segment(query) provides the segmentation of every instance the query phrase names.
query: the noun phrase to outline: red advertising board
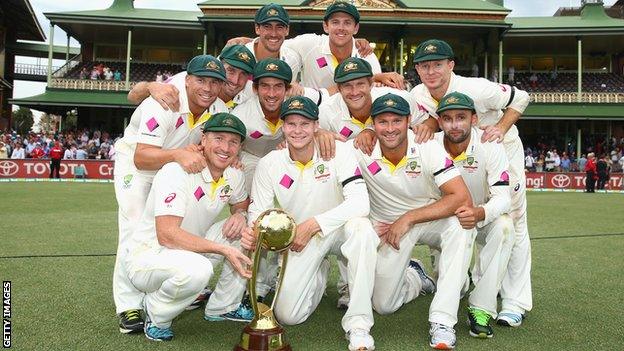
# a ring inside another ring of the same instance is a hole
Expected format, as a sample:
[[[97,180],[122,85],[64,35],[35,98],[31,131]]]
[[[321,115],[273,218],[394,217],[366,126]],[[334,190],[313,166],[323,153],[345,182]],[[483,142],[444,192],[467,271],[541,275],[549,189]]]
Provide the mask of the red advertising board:
[[[532,173],[526,173],[526,185],[527,189],[585,189],[585,173],[577,173],[573,172],[565,173],[545,173],[547,172],[536,173],[530,172]],[[609,190],[621,190],[622,188],[624,175],[621,173],[615,173],[610,176],[608,184],[605,188]]]
[[[50,173],[50,159],[0,159],[0,178],[47,178]],[[113,179],[113,161],[91,160],[61,160],[60,174],[61,178],[75,178],[75,169],[79,166],[84,167],[85,172],[85,177],[89,179]]]

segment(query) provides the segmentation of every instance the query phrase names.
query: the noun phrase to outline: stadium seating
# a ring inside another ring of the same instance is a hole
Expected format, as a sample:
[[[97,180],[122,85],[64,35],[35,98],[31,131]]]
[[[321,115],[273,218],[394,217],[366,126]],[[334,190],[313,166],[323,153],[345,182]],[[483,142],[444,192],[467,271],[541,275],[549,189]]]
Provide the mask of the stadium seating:
[[[182,65],[168,64],[137,63],[133,62],[130,67],[131,75],[130,80],[135,82],[142,81],[151,81],[155,80],[156,74],[159,70],[161,72],[168,71],[174,74],[182,71],[183,69]],[[126,62],[89,61],[91,62],[84,62],[71,69],[70,72],[63,77],[69,79],[79,79],[80,71],[85,67],[90,74],[93,67],[101,63],[105,66],[109,67],[113,72],[118,69],[122,74],[122,80],[125,80]]]
[[[531,73],[515,73],[515,85],[522,89],[531,92],[577,92],[577,74],[573,72],[570,73],[558,73],[557,78],[552,85],[549,73],[536,73],[538,80],[535,88],[531,86],[530,81]],[[613,73],[583,73],[582,80],[583,92],[593,92],[598,93],[602,92],[609,93],[624,92],[624,77],[618,75]]]

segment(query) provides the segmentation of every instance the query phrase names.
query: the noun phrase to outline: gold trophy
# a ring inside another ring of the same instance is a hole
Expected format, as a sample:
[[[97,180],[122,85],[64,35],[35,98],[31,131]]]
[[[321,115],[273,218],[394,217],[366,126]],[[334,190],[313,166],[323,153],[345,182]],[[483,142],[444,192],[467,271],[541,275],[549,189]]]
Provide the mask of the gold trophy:
[[[253,256],[253,265],[252,276],[248,283],[251,304],[254,312],[254,318],[243,330],[240,343],[234,347],[234,351],[292,351],[291,346],[284,340],[284,330],[274,317],[273,310],[280,290],[288,255],[288,249],[295,238],[297,226],[293,218],[281,209],[270,209],[262,213],[255,222],[254,229],[257,239],[256,247]],[[282,262],[279,268],[275,295],[270,307],[263,303],[257,302],[256,287],[256,281],[260,259],[262,249],[282,254]]]

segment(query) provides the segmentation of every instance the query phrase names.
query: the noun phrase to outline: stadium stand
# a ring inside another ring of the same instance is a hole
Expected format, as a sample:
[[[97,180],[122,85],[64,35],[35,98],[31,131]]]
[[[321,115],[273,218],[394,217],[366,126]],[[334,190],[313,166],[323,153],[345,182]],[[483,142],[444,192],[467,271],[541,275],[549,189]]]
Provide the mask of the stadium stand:
[[[551,79],[551,73],[536,73],[537,79],[537,84],[534,88],[530,81],[531,73],[516,73],[515,78],[515,84],[525,90],[531,92],[577,92],[577,72],[557,73],[557,77],[553,82]],[[582,73],[582,91],[587,92],[624,93],[624,77],[614,73]]]
[[[137,63],[133,62],[131,65],[131,75],[130,80],[135,82],[146,81],[154,81],[157,72],[170,72],[173,74],[183,71],[183,65],[146,63]],[[93,61],[87,61],[80,64],[71,69],[67,74],[62,77],[68,79],[80,79],[79,75],[82,69],[85,68],[90,72],[94,66],[101,64],[109,68],[113,71],[119,70],[122,74],[123,80],[125,80],[125,74],[126,66],[125,62]]]

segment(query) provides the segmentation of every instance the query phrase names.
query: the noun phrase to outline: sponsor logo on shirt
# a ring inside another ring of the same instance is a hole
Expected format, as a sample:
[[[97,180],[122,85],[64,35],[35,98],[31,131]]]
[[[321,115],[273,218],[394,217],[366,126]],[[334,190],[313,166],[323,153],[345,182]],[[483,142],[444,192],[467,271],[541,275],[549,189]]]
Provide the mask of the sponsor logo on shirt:
[[[348,138],[348,137],[352,135],[353,131],[347,127],[345,126],[340,130],[340,134]]]
[[[133,174],[128,174],[123,177],[123,188],[126,189],[130,188],[132,179],[133,179]]]
[[[285,188],[288,189],[291,187],[294,182],[294,181],[291,177],[286,174],[284,174],[279,183],[281,185]]]
[[[146,122],[146,125],[149,131],[152,132],[157,128],[159,127],[157,120],[153,117]]]
[[[164,199],[164,203],[167,204],[167,207],[171,207],[170,203],[175,199],[177,194],[175,193],[171,193]]]
[[[319,68],[323,68],[327,66],[328,65],[327,61],[325,57],[320,57],[316,59],[316,63],[317,62]]]
[[[373,175],[375,175],[381,171],[381,168],[377,162],[378,161],[373,161],[372,163],[367,166],[368,171]]]
[[[257,131],[252,132],[250,135],[250,137],[254,139],[258,139],[264,135],[260,132],[256,130]]]
[[[478,168],[478,164],[479,162],[472,156],[468,156],[464,162],[463,163],[463,167],[466,171],[470,173],[474,173]]]
[[[233,189],[229,186],[231,185],[225,185],[221,190],[219,196],[219,198],[220,200],[225,202],[229,200],[231,196],[232,190]]]
[[[205,193],[201,187],[202,186],[198,186],[196,190],[194,191],[194,195],[197,201],[200,201],[203,196],[205,196]]]
[[[410,159],[407,163],[405,167],[405,174],[409,177],[413,178],[418,177],[421,173],[420,161],[418,157],[414,159]]]
[[[328,167],[324,164],[320,164],[315,168],[314,172],[315,180],[325,182],[330,176],[331,175]]]
[[[180,127],[180,126],[184,124],[184,121],[182,117],[180,116],[177,121],[175,125],[175,127],[176,129]]]

